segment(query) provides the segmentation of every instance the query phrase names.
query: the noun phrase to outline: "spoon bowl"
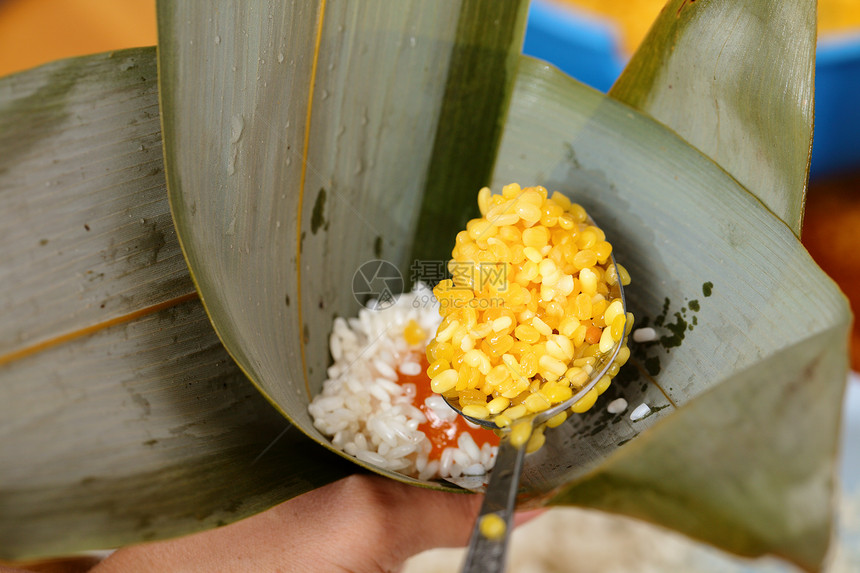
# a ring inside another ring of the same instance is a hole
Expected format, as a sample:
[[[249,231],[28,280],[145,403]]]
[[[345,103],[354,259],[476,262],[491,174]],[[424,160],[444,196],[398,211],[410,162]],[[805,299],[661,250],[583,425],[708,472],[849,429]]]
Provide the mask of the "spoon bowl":
[[[571,408],[598,384],[601,379],[605,376],[625,344],[627,325],[627,305],[616,260],[611,256],[611,263],[618,278],[612,288],[612,294],[621,300],[625,319],[622,337],[611,350],[598,356],[586,383],[567,400],[543,411],[520,418],[502,428],[494,422],[496,416],[477,418],[463,414],[458,402],[443,396],[447,404],[470,422],[492,430],[501,431],[501,438],[495,464],[486,487],[484,500],[473,530],[463,572],[468,573],[503,571],[521,473],[529,439],[534,431],[559,414]]]
[[[572,397],[543,411],[531,415],[534,426],[538,426],[548,421],[560,413],[569,409],[595,387],[598,382],[608,371],[624,346],[626,335],[609,351],[597,356],[596,363],[591,366],[592,370],[586,383],[574,393]],[[470,422],[488,429],[509,432],[516,423],[502,427],[495,423],[496,415],[486,418],[477,418],[464,413],[455,399],[442,395],[445,402],[461,416]],[[611,264],[619,278],[612,287],[612,297],[621,299],[625,320],[625,331],[627,326],[626,320],[627,312],[627,305],[623,287],[614,257],[610,257]],[[518,422],[527,418],[521,418]]]
[[[544,411],[530,415],[535,427],[545,423],[560,413],[569,409],[594,388],[599,381],[609,370],[624,344],[624,338],[621,342],[615,344],[612,350],[598,357],[596,364],[592,366],[592,371],[587,382],[569,399],[553,406]],[[488,418],[478,418],[465,414],[451,398],[443,396],[444,401],[461,416],[473,424],[492,430],[499,430],[508,433],[516,423],[529,417],[524,417],[509,426],[501,427],[494,422],[495,416]],[[626,304],[622,291],[620,296],[626,312]]]

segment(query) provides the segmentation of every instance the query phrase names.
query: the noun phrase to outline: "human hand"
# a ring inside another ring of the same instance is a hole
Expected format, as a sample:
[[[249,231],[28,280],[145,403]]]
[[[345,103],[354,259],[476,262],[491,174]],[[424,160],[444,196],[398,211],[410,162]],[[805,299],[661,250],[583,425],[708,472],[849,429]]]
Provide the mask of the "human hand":
[[[120,549],[95,568],[91,573],[106,573],[228,571],[238,573],[248,571],[261,572],[348,571],[372,573],[397,570],[410,556],[430,548],[462,546],[467,543],[482,500],[481,496],[440,492],[406,485],[392,480],[370,475],[355,475],[297,497],[260,514],[227,526],[181,538]]]
[[[29,570],[56,573],[97,573],[180,572],[187,573],[228,571],[232,573],[255,572],[335,572],[378,573],[398,570],[409,557],[431,548],[463,546],[467,543],[482,500],[482,496],[442,492],[410,486],[377,476],[354,475],[284,502],[267,511],[230,525],[180,538],[121,548],[90,570],[93,561],[79,559],[52,563]],[[538,514],[540,510],[517,515],[516,523],[521,523]],[[22,573],[27,570],[6,568],[0,565],[0,573]]]

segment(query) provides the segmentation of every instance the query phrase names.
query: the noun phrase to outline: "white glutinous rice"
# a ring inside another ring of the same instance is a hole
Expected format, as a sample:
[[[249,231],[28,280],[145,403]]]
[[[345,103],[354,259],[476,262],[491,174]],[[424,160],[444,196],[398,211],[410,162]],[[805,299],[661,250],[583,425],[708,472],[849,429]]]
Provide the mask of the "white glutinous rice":
[[[657,333],[655,329],[650,327],[646,327],[635,329],[632,333],[632,337],[634,342],[639,343],[649,342],[657,340]]]
[[[438,303],[429,288],[419,283],[412,292],[400,295],[390,304],[368,304],[355,319],[335,318],[330,338],[330,349],[334,362],[328,369],[322,392],[313,399],[308,409],[318,430],[330,438],[335,447],[363,461],[424,480],[486,473],[494,464],[498,447],[485,443],[479,446],[470,434],[463,432],[443,450],[440,459],[428,459],[432,446],[430,439],[418,428],[430,418],[451,423],[459,416],[437,395],[431,395],[421,404],[413,404],[416,394],[415,384],[398,384],[398,374],[415,377],[421,373],[421,356],[441,321]],[[413,344],[409,345],[405,331],[411,324]],[[423,333],[423,339],[415,341],[415,332]]]
[[[652,412],[648,405],[643,403],[639,405],[631,412],[630,417],[631,421],[637,421],[642,419]]]
[[[623,398],[617,398],[609,403],[607,406],[607,411],[612,414],[618,414],[623,412],[627,409],[628,405],[627,401]]]

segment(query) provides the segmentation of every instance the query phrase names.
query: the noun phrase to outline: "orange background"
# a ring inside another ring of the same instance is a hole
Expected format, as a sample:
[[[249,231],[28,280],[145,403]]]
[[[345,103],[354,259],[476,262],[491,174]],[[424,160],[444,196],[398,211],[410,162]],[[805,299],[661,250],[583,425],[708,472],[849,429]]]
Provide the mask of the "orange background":
[[[156,43],[155,0],[0,0],[0,76],[61,58],[132,47],[148,46]],[[813,182],[808,197],[803,239],[810,252],[826,272],[836,280],[851,300],[855,315],[860,313],[860,164],[854,173]],[[855,322],[852,341],[852,366],[860,372],[860,326]]]
[[[126,48],[156,45],[155,0],[0,0],[0,76],[62,58]]]

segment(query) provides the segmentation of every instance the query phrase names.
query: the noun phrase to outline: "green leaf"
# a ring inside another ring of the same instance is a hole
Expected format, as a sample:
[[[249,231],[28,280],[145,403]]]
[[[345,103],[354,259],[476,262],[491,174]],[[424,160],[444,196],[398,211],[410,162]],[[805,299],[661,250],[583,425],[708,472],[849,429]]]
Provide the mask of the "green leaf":
[[[524,12],[528,2],[511,1],[492,4],[481,0],[463,1],[443,98],[419,218],[412,235],[420,239],[413,241],[411,260],[446,260],[450,258],[453,241],[453,233],[440,233],[438,229],[463,229],[469,220],[479,216],[475,197],[476,190],[488,184],[494,163],[504,117],[516,72],[524,28]]]
[[[838,447],[833,437],[839,430],[838,405],[841,401],[846,365],[846,348],[840,337],[844,330],[834,329],[783,349],[768,358],[733,375],[658,424],[579,482],[563,488],[550,503],[574,504],[627,514],[666,526],[735,553],[755,558],[766,553],[778,555],[809,571],[820,571],[833,533],[835,484],[834,465]]]
[[[352,272],[365,260],[383,257],[404,266],[410,242],[425,243],[414,252],[437,253],[462,225],[461,206],[471,204],[487,166],[485,154],[467,150],[477,141],[495,149],[501,114],[506,113],[492,183],[538,183],[573,195],[604,225],[634,279],[629,300],[641,323],[658,327],[660,342],[637,348],[635,364],[593,411],[549,434],[547,446],[529,459],[523,481],[523,498],[533,504],[577,502],[644,517],[734,551],[754,555],[774,552],[811,569],[821,561],[829,528],[831,479],[837,434],[835,426],[846,367],[844,347],[849,318],[846,302],[790,232],[743,184],[794,225],[762,188],[787,189],[785,205],[799,213],[809,151],[810,115],[802,98],[776,107],[774,97],[812,89],[804,64],[812,60],[812,44],[799,42],[796,58],[768,73],[761,89],[749,97],[744,74],[690,82],[694,93],[706,93],[713,109],[703,122],[678,104],[656,117],[688,141],[649,117],[529,60],[511,61],[516,32],[491,37],[480,25],[495,25],[492,17],[463,22],[473,12],[439,11],[434,3],[403,4],[382,13],[373,2],[278,9],[267,3],[220,9],[204,19],[179,3],[160,4],[162,93],[170,196],[179,235],[213,323],[232,355],[272,402],[313,438],[328,445],[312,426],[305,409],[310,395],[320,388],[327,362],[327,338],[334,315],[353,315],[357,307],[350,291]],[[678,22],[692,30],[729,31],[746,60],[713,53],[715,40],[706,38],[707,56],[742,70],[758,69],[784,47],[783,35],[768,45],[751,25],[761,5],[735,2],[709,16],[702,1],[702,14],[685,7]],[[613,95],[650,113],[662,76],[628,76],[629,93],[642,96],[641,107],[621,86]],[[632,406],[647,402],[655,413],[641,422],[606,413],[606,401],[623,394]],[[492,77],[471,78],[457,69],[483,69],[478,59],[485,57],[500,94],[486,106],[462,93],[483,93]],[[752,150],[769,152],[775,124],[789,120],[787,137],[759,162],[744,158]],[[706,147],[718,110],[730,144]],[[776,108],[762,121],[745,121],[740,111],[765,109]],[[805,38],[812,23],[806,19],[787,26]],[[667,62],[689,67],[689,61],[666,51]],[[675,54],[688,49],[688,36],[679,33]],[[803,455],[785,463],[788,444]],[[723,27],[720,19],[731,13],[739,24]],[[710,473],[703,471],[714,457],[722,463]],[[487,50],[468,48],[486,36]],[[770,49],[751,51],[756,40]],[[794,423],[801,411],[809,425]],[[776,363],[785,376],[771,377]],[[791,468],[783,477],[772,469]]]
[[[519,51],[525,4],[470,0],[462,2],[379,2],[274,3],[270,2],[217,2],[204,14],[185,2],[159,2],[161,96],[169,193],[177,230],[195,280],[216,330],[235,360],[273,404],[313,439],[332,447],[314,427],[307,411],[308,399],[322,387],[329,358],[327,341],[334,316],[354,316],[359,305],[351,290],[352,276],[362,262],[383,257],[408,271],[407,259],[427,184],[440,192],[443,186],[470,172],[468,197],[460,196],[458,204],[473,203],[474,183],[485,180],[493,160],[492,146],[509,91],[498,75],[510,67],[510,53]],[[465,221],[456,207],[434,239],[452,245],[451,227]],[[482,154],[471,153],[476,141],[489,144]]]
[[[660,341],[633,346],[636,369],[588,413],[555,434],[547,432],[548,446],[529,460],[531,479],[542,480],[536,491],[553,491],[551,503],[574,503],[625,513],[671,527],[725,549],[745,555],[777,554],[813,571],[821,565],[830,535],[840,402],[847,372],[847,336],[851,315],[842,293],[812,260],[788,228],[724,171],[660,124],[538,62],[524,58],[506,122],[493,185],[511,181],[536,182],[565,193],[585,206],[605,230],[618,258],[634,278],[626,293],[638,326],[653,325],[660,335]],[[657,414],[635,423],[627,415],[609,416],[605,404],[622,394],[631,407],[647,403]]]
[[[0,234],[8,247],[0,251],[0,353],[0,468],[0,558],[35,558],[175,536],[234,521],[354,471],[354,467],[325,452],[288,424],[241,374],[217,339],[194,290],[171,223],[163,173],[154,48],[63,61],[0,80],[0,207],[6,218]]]
[[[763,71],[762,90],[751,92],[743,74],[691,80],[690,90],[717,103],[689,114],[684,105],[666,106],[657,64],[641,64],[655,73],[634,77],[639,55],[613,95],[662,121],[582,86],[543,65],[510,57],[518,48],[524,8],[496,2],[329,2],[322,3],[218,2],[207,13],[178,2],[159,3],[160,79],[169,197],[177,232],[210,319],[231,355],[270,401],[312,439],[331,447],[312,425],[306,410],[310,395],[321,387],[328,361],[327,340],[333,315],[354,315],[359,303],[350,290],[354,269],[371,258],[386,258],[406,269],[413,241],[434,254],[452,239],[492,164],[492,183],[537,183],[568,193],[584,204],[605,229],[634,279],[628,297],[640,323],[658,327],[660,341],[635,348],[634,363],[592,410],[549,433],[547,445],[528,460],[523,481],[525,503],[578,503],[646,518],[747,556],[773,552],[812,570],[820,564],[827,539],[838,411],[846,367],[845,340],[850,318],[845,301],[784,224],[755,197],[794,226],[789,207],[799,212],[808,161],[810,117],[798,95],[812,86],[803,68],[814,48],[803,39],[793,60],[780,51],[784,36],[768,39],[752,24],[764,3],[688,1],[679,14],[675,51],[655,51],[676,74],[691,66],[682,56],[699,30],[712,63]],[[346,472],[320,447],[316,457],[286,443],[282,460],[295,451],[310,460],[287,489],[312,487]],[[246,438],[219,431],[191,442],[197,447],[223,448],[225,466],[235,469],[246,462],[228,458]],[[641,421],[606,412],[606,401],[623,394],[632,407],[645,401],[655,413]],[[249,513],[289,494],[263,481],[235,487],[252,492]],[[151,323],[141,320],[142,339],[153,352],[190,352],[192,347],[172,346]],[[707,148],[718,108],[731,145]],[[220,397],[181,418],[226,416]],[[169,513],[157,535],[171,535],[170,523],[191,523],[190,513]],[[242,452],[245,456],[277,438],[277,423]],[[793,20],[785,29],[806,39],[811,20]],[[753,111],[775,108],[766,119],[743,121],[743,105]],[[183,441],[176,467],[202,454]],[[771,155],[775,124],[783,121],[788,135]],[[733,32],[723,56],[713,33]],[[779,52],[786,66],[755,67]],[[113,356],[141,356],[133,347],[109,349]],[[211,396],[216,384],[175,404]],[[147,403],[167,390],[153,381]],[[760,163],[746,157],[751,151],[765,153]],[[159,420],[180,411],[159,409]],[[83,371],[65,355],[69,371]],[[184,335],[203,332],[189,323]],[[433,214],[441,205],[451,216]],[[404,477],[365,466],[396,479]],[[28,358],[10,364],[22,369]]]
[[[613,88],[609,95],[648,114],[670,127],[715,161],[755,195],[799,236],[809,167],[809,152],[812,140],[813,97],[816,32],[816,2],[812,0],[760,0],[753,2],[670,0]]]

